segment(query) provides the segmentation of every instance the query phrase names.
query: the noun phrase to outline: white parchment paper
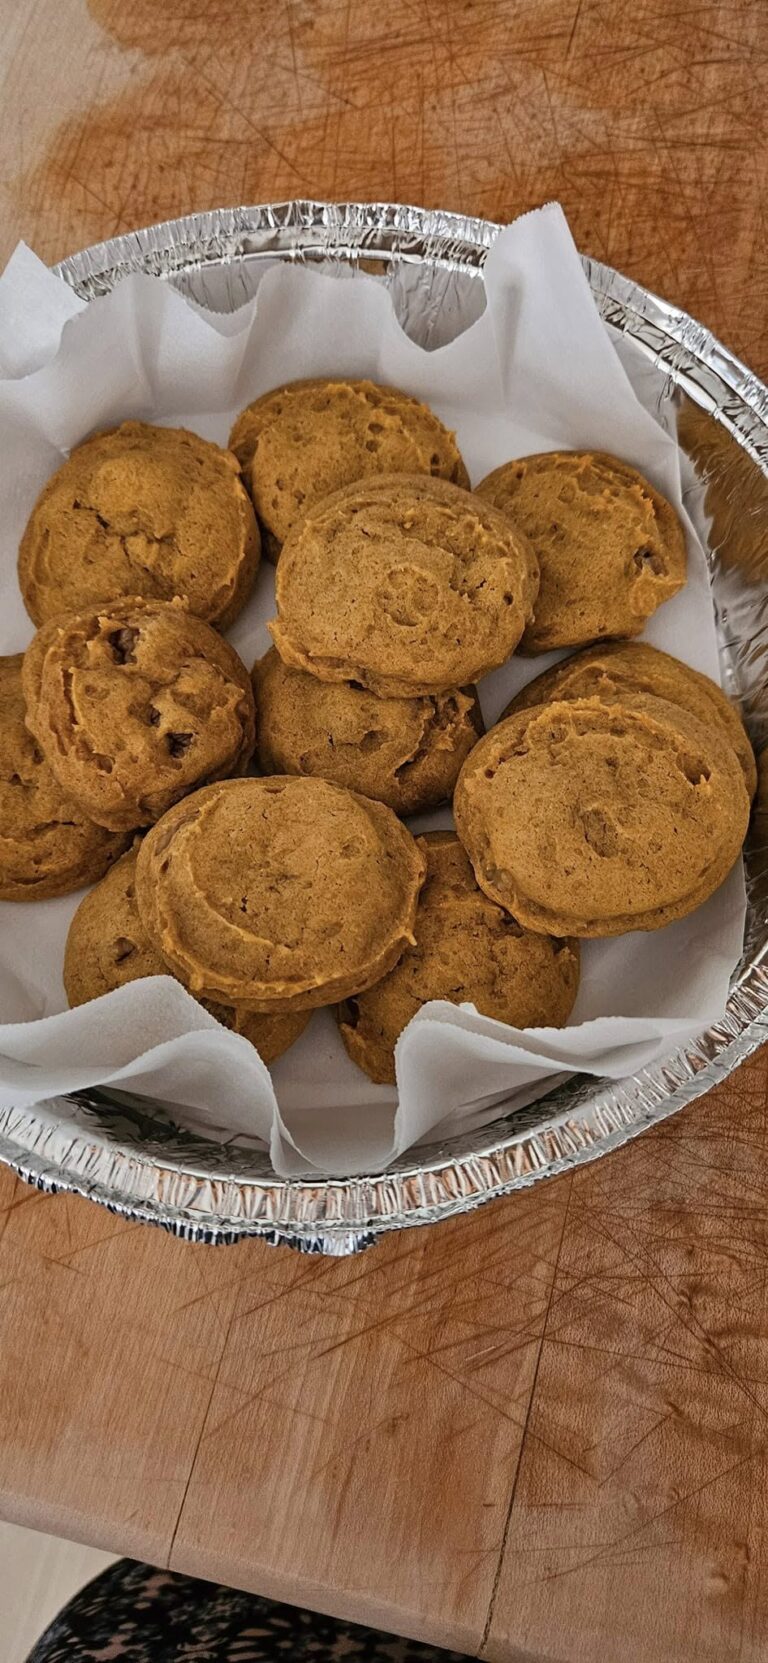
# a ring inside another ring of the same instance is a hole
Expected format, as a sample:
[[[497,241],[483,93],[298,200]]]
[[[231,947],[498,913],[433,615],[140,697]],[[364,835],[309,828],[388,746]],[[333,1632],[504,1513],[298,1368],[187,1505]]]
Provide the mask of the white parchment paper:
[[[309,375],[365,376],[400,386],[428,402],[455,431],[474,482],[509,457],[568,446],[607,449],[638,466],[683,511],[676,444],[643,403],[644,377],[633,387],[598,316],[563,214],[552,205],[518,220],[499,237],[486,263],[487,310],[462,335],[430,352],[404,335],[385,287],[373,277],[339,278],[284,264],[266,271],[255,299],[233,315],[206,313],[159,280],[134,274],[87,307],[26,248],[18,248],[0,282],[0,652],[20,651],[33,634],[15,581],[17,544],[38,491],[71,448],[94,429],[132,417],[186,426],[225,444],[232,418],[246,402],[280,382]],[[331,1013],[318,1011],[298,1043],[268,1071],[249,1042],[224,1030],[169,977],[134,983],[75,1011],[67,1011],[61,976],[64,941],[79,895],[37,904],[0,904],[0,1106],[32,1104],[54,1094],[104,1083],[174,1105],[179,1123],[218,1139],[255,1138],[268,1144],[276,1171],[289,1177],[314,1170],[343,1175],[384,1167],[394,1155],[432,1134],[450,1135],[495,1118],[501,1099],[529,1100],[562,1074],[576,1070],[622,1078],[708,1025],[721,1014],[742,943],[745,901],[741,867],[696,915],[662,931],[584,944],[580,995],[568,1028],[521,1031],[441,1001],[424,1007],[401,1038],[397,1052],[398,1091],[373,1086],[345,1055]],[[714,677],[719,676],[712,607],[702,544],[687,521],[690,566],[686,589],[656,614],[646,639]],[[270,644],[265,625],[274,610],[272,570],[264,564],[252,601],[229,635],[248,665]],[[480,685],[485,719],[492,723],[516,689],[553,660],[513,660]],[[447,812],[414,825],[450,824]]]

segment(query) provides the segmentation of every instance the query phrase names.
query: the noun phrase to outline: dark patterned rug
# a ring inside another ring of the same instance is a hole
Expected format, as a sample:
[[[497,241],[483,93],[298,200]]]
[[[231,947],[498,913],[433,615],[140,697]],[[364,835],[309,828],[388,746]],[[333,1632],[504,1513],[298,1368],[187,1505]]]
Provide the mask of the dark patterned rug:
[[[62,1611],[31,1651],[27,1663],[264,1663],[268,1660],[310,1660],[314,1663],[432,1663],[467,1663],[465,1656],[273,1602],[261,1597],[122,1559],[90,1583]]]

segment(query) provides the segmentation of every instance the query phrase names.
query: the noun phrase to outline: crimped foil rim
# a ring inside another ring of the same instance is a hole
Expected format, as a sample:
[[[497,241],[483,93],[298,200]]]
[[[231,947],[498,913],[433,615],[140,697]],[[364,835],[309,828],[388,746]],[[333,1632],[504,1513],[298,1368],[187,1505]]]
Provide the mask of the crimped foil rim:
[[[103,1101],[97,1092],[0,1113],[0,1158],[40,1189],[81,1193],[123,1215],[162,1225],[187,1239],[221,1243],[251,1234],[311,1251],[344,1255],[367,1245],[386,1230],[432,1223],[606,1154],[707,1091],[768,1039],[768,939],[755,918],[750,919],[745,950],[722,1021],[642,1073],[618,1083],[579,1077],[528,1108],[440,1146],[407,1151],[387,1172],[345,1180],[211,1175],[188,1163],[95,1133],[93,1125]],[[87,300],[106,291],[131,270],[172,277],[207,263],[262,257],[354,259],[367,253],[405,263],[429,262],[481,278],[485,255],[502,227],[484,220],[404,205],[299,201],[210,211],[120,236],[71,256],[53,269]],[[719,419],[764,475],[768,475],[768,389],[712,335],[688,315],[603,264],[584,257],[584,267],[603,318],[612,330],[628,334],[669,380]],[[55,1123],[57,1101],[77,1106],[83,1124]]]

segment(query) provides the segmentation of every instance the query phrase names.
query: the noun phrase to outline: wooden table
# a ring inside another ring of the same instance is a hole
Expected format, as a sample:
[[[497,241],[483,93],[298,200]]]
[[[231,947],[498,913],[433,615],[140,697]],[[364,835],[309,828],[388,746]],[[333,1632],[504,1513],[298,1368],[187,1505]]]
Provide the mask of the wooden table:
[[[403,1233],[350,1263],[308,1260],[255,1243],[203,1250],[124,1222],[75,1198],[46,1198],[0,1173],[0,1507],[9,1518],[509,1663],[761,1663],[768,1653],[767,1513],[768,1395],[768,1062],[765,1052],[704,1101],[597,1165],[433,1230]],[[128,227],[197,208],[304,194],[409,200],[505,219],[551,196],[563,201],[579,244],[689,308],[764,374],[768,366],[765,197],[768,13],[748,0],[692,6],[655,0],[490,0],[161,0],[0,0],[3,60],[9,71],[0,154],[3,253],[23,236],[48,260]]]

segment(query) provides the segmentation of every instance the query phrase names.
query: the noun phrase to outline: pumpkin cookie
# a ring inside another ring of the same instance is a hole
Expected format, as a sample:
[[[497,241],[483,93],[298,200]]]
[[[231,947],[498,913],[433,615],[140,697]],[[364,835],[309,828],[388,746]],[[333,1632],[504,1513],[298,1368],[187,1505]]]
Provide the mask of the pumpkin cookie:
[[[349,683],[327,683],[284,664],[274,647],[253,668],[257,715],[256,755],[262,772],[306,775],[324,778],[382,802],[403,816],[434,807],[451,796],[462,763],[484,729],[475,688],[404,699],[385,699]]]
[[[356,681],[384,698],[400,698],[448,690],[473,681],[504,662],[513,651],[532,610],[538,582],[537,563],[527,541],[501,513],[472,494],[442,480],[392,475],[350,486],[316,506],[286,542],[277,571],[276,593],[279,616],[269,627],[284,662],[330,682]]]
[[[408,831],[387,807],[321,780],[281,776],[212,784],[176,805],[144,839],[137,861],[137,898],[145,929],[171,969],[194,994],[267,1012],[300,1010],[330,1004],[375,982],[392,966],[411,939],[417,900],[425,869],[425,859]]]
[[[63,612],[87,609],[125,595],[165,601],[181,596],[194,614],[222,629],[232,624],[249,597],[260,559],[260,539],[253,511],[233,454],[189,431],[128,421],[116,429],[98,433],[76,448],[45,486],[32,511],[19,550],[19,582],[26,607],[37,626]]]
[[[523,708],[563,699],[598,697],[604,702],[621,701],[626,691],[652,694],[688,711],[705,725],[721,729],[739,758],[750,799],[754,796],[757,780],[756,764],[749,738],[736,708],[715,682],[669,655],[644,643],[617,643],[590,648],[562,662],[527,684],[503,713],[503,718]]]
[[[737,859],[748,825],[749,799],[739,761],[721,732],[705,726],[690,713],[652,696],[626,693],[620,705],[587,698],[524,709],[498,724],[475,748],[462,768],[454,798],[455,823],[482,889],[529,928],[557,935],[598,937],[659,928],[693,911],[719,886]]]
[[[284,539],[314,504],[323,497],[368,476],[386,473],[424,473],[468,487],[470,481],[453,436],[428,407],[401,391],[364,381],[306,380],[279,387],[257,399],[238,416],[230,436],[230,445],[240,462],[263,530],[265,553],[276,562]]]
[[[453,832],[436,832],[418,840],[427,854],[427,877],[419,901],[414,928],[415,942],[381,981],[341,1007],[339,1017],[341,1035],[349,1055],[376,1083],[395,1083],[395,1046],[400,1033],[422,1005],[433,999],[473,1004],[480,1013],[519,1028],[565,1025],[575,1000],[579,981],[579,950],[577,942],[556,939],[526,930],[478,888],[468,858]]]
[[[607,454],[583,452],[554,452],[510,461],[487,476],[476,489],[480,496],[508,514],[512,522],[529,537],[539,562],[541,579],[532,622],[526,628],[519,650],[533,654],[607,638],[637,636],[656,609],[685,586],[687,557],[683,528],[672,506],[637,470]]]
[[[75,802],[62,789],[25,724],[25,709],[21,680],[22,655],[0,658],[0,899],[18,901],[43,899],[66,894],[101,877],[126,846],[127,837],[107,830],[87,819]]]
[[[133,848],[121,858],[104,879],[85,895],[71,923],[67,939],[64,962],[64,983],[70,1008],[79,1006],[135,979],[172,973],[149,941],[140,918],[135,897],[135,873],[137,850]],[[310,1019],[310,1012],[264,1015],[214,1003],[200,1001],[221,1024],[249,1039],[267,1064],[277,1058],[298,1038]]]
[[[173,802],[204,781],[239,773],[251,757],[254,741],[254,709],[250,678],[234,650],[210,627],[187,612],[183,603],[152,602],[133,597],[121,599],[99,610],[61,617],[44,625],[25,653],[22,673],[28,726],[41,746],[58,781],[92,819],[112,829],[133,828],[156,820]]]

